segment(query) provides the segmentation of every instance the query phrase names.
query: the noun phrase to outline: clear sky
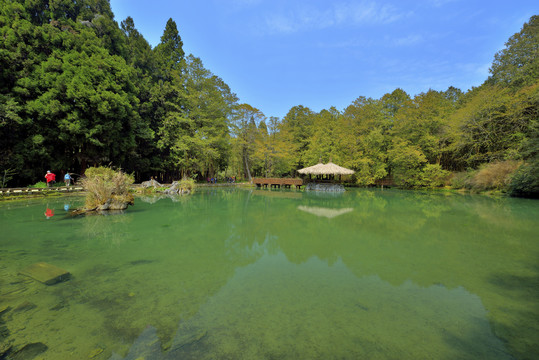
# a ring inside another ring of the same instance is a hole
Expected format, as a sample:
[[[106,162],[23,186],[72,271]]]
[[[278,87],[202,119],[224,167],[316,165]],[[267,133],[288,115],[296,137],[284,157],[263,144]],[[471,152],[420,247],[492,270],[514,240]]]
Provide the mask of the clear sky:
[[[241,103],[247,103],[261,110],[267,116],[284,117],[290,108],[296,105],[303,105],[317,112],[333,106],[342,111],[359,96],[378,98],[400,87],[412,96],[430,89],[443,90],[453,85],[464,91],[481,84],[488,76],[488,70],[495,53],[504,47],[504,43],[533,15],[539,15],[539,0],[395,0],[385,1],[363,0],[194,0],[187,1],[167,0],[111,0],[111,6],[118,23],[130,15],[134,19],[135,25],[152,46],[157,46],[168,18],[175,20],[184,44],[184,51],[201,58],[206,68],[223,79],[238,96]]]

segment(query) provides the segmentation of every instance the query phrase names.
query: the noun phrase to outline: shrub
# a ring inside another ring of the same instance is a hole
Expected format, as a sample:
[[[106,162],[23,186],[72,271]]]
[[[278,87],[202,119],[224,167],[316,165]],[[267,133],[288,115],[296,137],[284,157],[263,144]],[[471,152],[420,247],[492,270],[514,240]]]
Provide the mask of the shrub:
[[[511,196],[524,197],[539,198],[539,158],[536,158],[521,165],[514,174],[508,187],[508,191]]]
[[[35,184],[27,186],[30,188],[46,188],[47,186],[46,182],[40,181]]]
[[[475,190],[506,190],[511,181],[511,177],[520,165],[519,161],[510,160],[505,161],[498,161],[483,165],[475,175],[472,182]]]
[[[92,209],[102,205],[111,200],[122,202],[132,202],[132,196],[129,192],[129,187],[134,181],[134,177],[125,173],[120,170],[117,171],[107,167],[99,167],[95,168],[88,168],[85,173],[86,177],[82,179],[82,185],[88,193],[86,197],[85,208],[88,209]]]
[[[443,170],[439,164],[427,164],[422,171],[421,179],[422,185],[430,188],[437,187],[441,187],[445,185],[450,175],[450,171]]]
[[[196,185],[195,179],[185,178],[179,182],[180,188],[181,189],[185,190],[189,190],[191,192],[195,189]]]
[[[473,178],[477,171],[464,171],[466,172],[462,172],[454,173],[450,181],[452,187],[456,189],[472,189],[473,187]]]

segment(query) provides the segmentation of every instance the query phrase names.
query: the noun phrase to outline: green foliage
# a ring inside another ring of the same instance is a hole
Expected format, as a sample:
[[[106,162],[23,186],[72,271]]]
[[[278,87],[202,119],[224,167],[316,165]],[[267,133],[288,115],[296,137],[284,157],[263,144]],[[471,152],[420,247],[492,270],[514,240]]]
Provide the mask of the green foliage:
[[[491,76],[489,82],[517,88],[530,85],[535,84],[539,78],[539,15],[533,15],[528,22],[524,24],[520,32],[513,35],[506,43],[505,48],[496,54],[492,65],[490,69]]]
[[[461,172],[458,172],[453,174],[450,180],[451,187],[455,189],[472,189],[474,184],[473,183],[473,178],[476,172],[477,171],[465,171]]]
[[[179,183],[179,185],[180,189],[187,190],[188,190],[191,192],[193,192],[194,191],[196,187],[196,183],[194,179],[188,178],[183,178]]]
[[[223,80],[204,67],[201,59],[184,53],[182,39],[173,18],[168,20],[159,44],[153,49],[136,28],[132,17],[116,24],[108,0],[0,1],[0,169],[11,169],[19,175],[9,182],[14,185],[32,183],[41,178],[44,168],[70,169],[73,173],[83,173],[90,164],[120,167],[144,180],[154,175],[166,183],[175,178],[213,177],[220,173],[247,179],[253,176],[294,176],[297,169],[329,160],[356,171],[355,181],[363,186],[391,176],[399,186],[411,188],[443,186],[448,172],[479,168],[485,164],[496,164],[511,160],[524,162],[513,178],[511,194],[532,194],[539,142],[539,45],[539,16],[534,16],[506,42],[506,47],[494,56],[490,78],[481,86],[464,93],[451,86],[445,91],[429,90],[412,97],[400,88],[377,99],[359,97],[342,112],[333,107],[317,113],[302,105],[292,107],[283,119],[267,118],[260,110],[249,104],[238,104],[238,98]],[[458,173],[452,179],[453,186],[504,189],[509,180],[496,178],[507,173],[498,165],[489,165],[474,173]]]
[[[511,196],[522,197],[539,198],[539,158],[535,158],[527,162],[522,164],[513,175],[508,186],[508,191]]]
[[[40,181],[32,185],[27,186],[30,188],[46,188],[47,186],[46,182]]]
[[[8,182],[12,180],[14,175],[16,174],[16,171],[13,169],[5,169],[1,171],[0,172],[0,186],[1,188],[5,188],[6,187]]]
[[[398,138],[393,141],[392,148],[388,151],[388,155],[394,179],[400,185],[407,188],[417,187],[422,185],[422,168],[427,163],[427,159],[418,146],[410,144],[406,141]]]
[[[449,171],[445,170],[438,164],[427,164],[422,170],[421,181],[421,185],[425,187],[432,188],[441,187],[447,184],[451,174]]]

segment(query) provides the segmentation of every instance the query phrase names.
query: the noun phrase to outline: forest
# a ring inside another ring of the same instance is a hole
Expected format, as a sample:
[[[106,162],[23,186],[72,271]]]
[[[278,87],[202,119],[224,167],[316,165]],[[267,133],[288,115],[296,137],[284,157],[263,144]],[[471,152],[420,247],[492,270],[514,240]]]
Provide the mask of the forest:
[[[158,45],[153,48],[137,29],[131,16],[117,24],[108,0],[0,0],[0,175],[3,186],[25,186],[42,180],[46,170],[83,174],[88,167],[106,165],[134,174],[137,181],[147,180],[152,176],[163,182],[189,177],[199,181],[211,177],[235,176],[240,180],[249,180],[252,176],[294,177],[298,169],[328,160],[357,171],[351,181],[358,186],[369,186],[388,178],[403,188],[432,188],[450,185],[456,188],[499,189],[515,196],[539,197],[539,16],[533,16],[506,43],[504,49],[493,55],[489,76],[482,85],[464,92],[454,87],[441,91],[429,90],[413,96],[398,88],[378,99],[360,96],[343,110],[331,108],[316,112],[303,105],[293,106],[283,118],[267,117],[253,104],[241,103],[236,95],[222,79],[205,68],[201,59],[185,52],[177,24],[172,18],[168,20]]]

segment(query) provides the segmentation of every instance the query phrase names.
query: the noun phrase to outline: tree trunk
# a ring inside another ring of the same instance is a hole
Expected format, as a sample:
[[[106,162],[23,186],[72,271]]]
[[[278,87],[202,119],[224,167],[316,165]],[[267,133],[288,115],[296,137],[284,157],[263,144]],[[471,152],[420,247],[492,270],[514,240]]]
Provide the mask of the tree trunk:
[[[253,181],[252,180],[250,171],[248,163],[248,158],[247,154],[244,154],[244,164],[246,172],[247,177],[249,182]]]

